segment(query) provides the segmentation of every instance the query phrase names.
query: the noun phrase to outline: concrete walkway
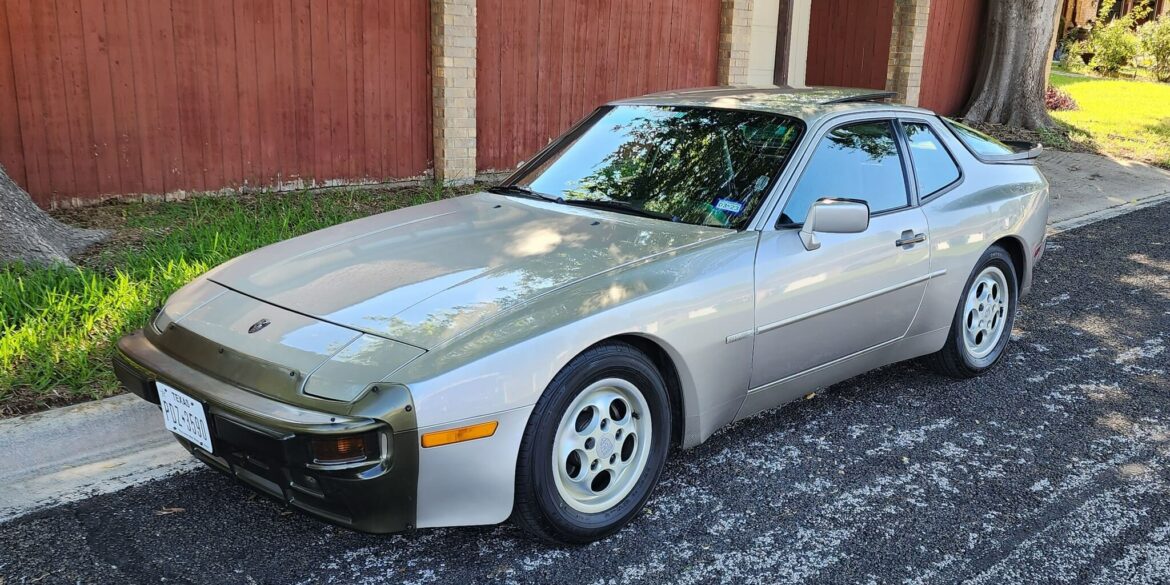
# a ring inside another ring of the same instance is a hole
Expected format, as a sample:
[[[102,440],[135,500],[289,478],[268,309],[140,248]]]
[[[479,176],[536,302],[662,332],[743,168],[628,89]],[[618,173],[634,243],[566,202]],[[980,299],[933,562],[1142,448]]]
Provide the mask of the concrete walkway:
[[[99,493],[106,493],[195,467],[195,463],[164,428],[158,408],[130,394],[0,422],[0,522],[52,504],[78,500]],[[1052,185],[1053,203],[1050,216],[1050,231],[1057,232],[1099,221],[1170,199],[1170,173],[1147,165],[1088,154],[1047,151],[1042,154],[1038,163]]]
[[[1050,182],[1053,201],[1049,219],[1050,231],[1056,232],[1074,228],[1155,204],[1170,198],[1170,171],[1136,162],[1083,153],[1074,153],[1048,150],[1043,152],[1038,160],[1040,168]]]

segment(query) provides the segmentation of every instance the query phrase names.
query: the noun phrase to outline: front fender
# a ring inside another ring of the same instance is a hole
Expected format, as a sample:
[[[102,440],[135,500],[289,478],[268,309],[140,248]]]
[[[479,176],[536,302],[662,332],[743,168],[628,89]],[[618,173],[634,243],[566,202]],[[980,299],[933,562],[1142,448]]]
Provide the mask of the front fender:
[[[744,231],[691,250],[600,276],[555,292],[433,350],[394,374],[393,382],[408,385],[416,406],[420,433],[498,419],[500,425],[493,437],[428,449],[420,452],[419,526],[496,523],[505,520],[511,513],[515,475],[515,457],[533,406],[556,374],[574,357],[597,342],[620,335],[637,335],[659,344],[674,362],[680,378],[684,417],[683,446],[695,445],[732,419],[746,395],[753,348],[748,337],[728,344],[728,338],[753,327],[753,266],[757,233]]]

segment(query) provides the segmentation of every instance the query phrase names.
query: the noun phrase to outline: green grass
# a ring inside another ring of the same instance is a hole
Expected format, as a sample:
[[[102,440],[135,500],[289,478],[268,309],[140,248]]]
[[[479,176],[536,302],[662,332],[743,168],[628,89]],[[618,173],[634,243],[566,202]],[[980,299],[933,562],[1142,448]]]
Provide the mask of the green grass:
[[[115,203],[57,214],[64,221],[114,230],[113,239],[78,261],[79,268],[36,268],[13,265],[0,267],[0,415],[14,415],[52,406],[112,395],[120,390],[108,364],[113,344],[120,335],[143,325],[151,312],[176,289],[218,263],[253,249],[314,230],[378,212],[435,200],[452,194],[434,186],[393,190],[347,189],[325,192],[194,198],[183,202]]]
[[[1071,75],[1054,72],[1051,77],[1051,84],[1068,92],[1079,105],[1079,110],[1050,112],[1054,118],[1070,126],[1070,139],[1083,143],[1101,153],[1145,162],[1170,169],[1170,84],[1141,81],[1097,78]]]

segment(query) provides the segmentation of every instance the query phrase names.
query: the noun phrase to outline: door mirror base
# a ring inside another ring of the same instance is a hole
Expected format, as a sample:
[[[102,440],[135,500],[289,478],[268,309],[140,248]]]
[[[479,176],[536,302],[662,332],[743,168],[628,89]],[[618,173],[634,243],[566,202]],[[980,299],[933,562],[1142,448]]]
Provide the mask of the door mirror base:
[[[820,242],[815,233],[858,233],[863,232],[868,228],[869,220],[869,209],[867,203],[861,200],[822,198],[812,204],[799,233],[802,243],[807,251],[811,251],[820,248]]]

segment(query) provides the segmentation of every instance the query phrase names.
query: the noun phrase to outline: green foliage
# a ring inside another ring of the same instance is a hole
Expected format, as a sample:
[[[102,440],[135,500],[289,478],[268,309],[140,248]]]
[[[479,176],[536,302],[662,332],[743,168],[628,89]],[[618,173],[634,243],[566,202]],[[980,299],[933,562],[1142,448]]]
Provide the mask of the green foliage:
[[[1050,83],[1068,93],[1079,105],[1079,110],[1050,112],[1051,116],[1069,126],[1068,139],[1104,154],[1146,162],[1170,169],[1170,84],[1139,81],[1094,78],[1053,73]]]
[[[1089,66],[1106,75],[1115,75],[1136,56],[1138,49],[1137,39],[1127,18],[1123,17],[1093,28],[1089,43],[1094,54]]]
[[[1108,20],[1118,0],[1102,2],[1098,15],[1098,22],[1091,28],[1086,48],[1094,54],[1089,66],[1105,75],[1116,76],[1121,69],[1132,61],[1139,51],[1139,43],[1135,30],[1136,24],[1150,12],[1148,1],[1137,4],[1124,16]]]
[[[1138,36],[1141,53],[1150,61],[1152,73],[1160,81],[1170,81],[1170,16],[1163,16],[1142,25],[1138,30]]]
[[[113,342],[121,335],[144,324],[150,313],[178,288],[216,264],[259,247],[328,226],[386,210],[437,200],[452,194],[439,186],[387,191],[348,189],[322,193],[262,194],[257,196],[196,198],[183,202],[112,204],[85,210],[86,214],[102,218],[117,229],[113,243],[81,263],[81,268],[36,268],[17,265],[0,266],[0,414],[31,410],[39,405],[62,403],[114,394],[119,388],[108,364]]]

